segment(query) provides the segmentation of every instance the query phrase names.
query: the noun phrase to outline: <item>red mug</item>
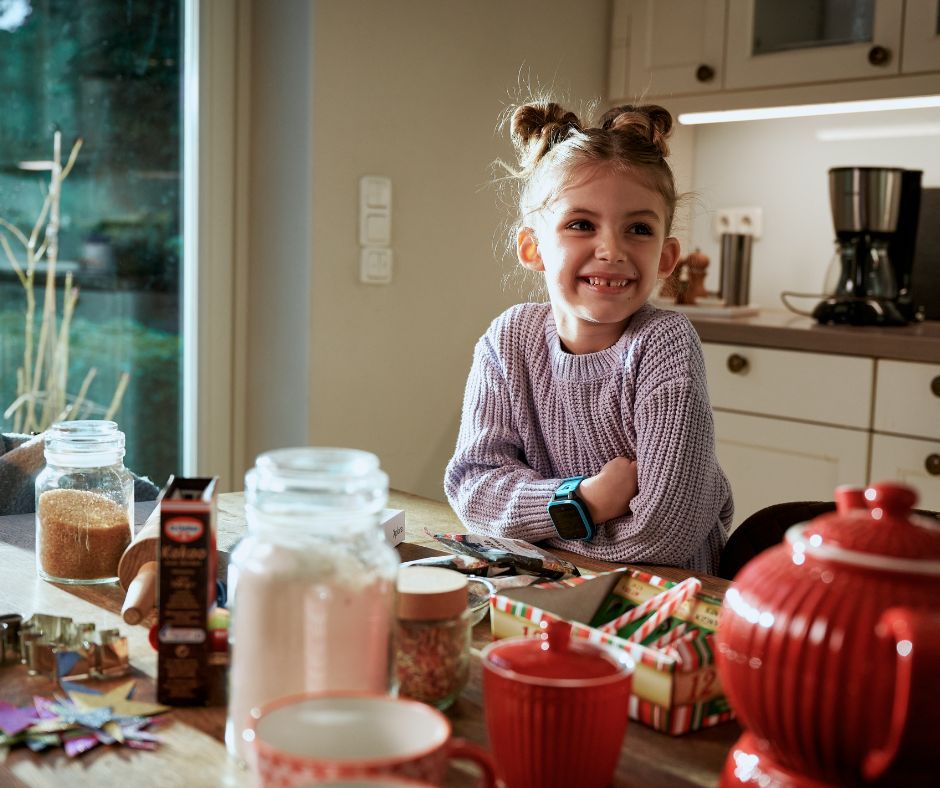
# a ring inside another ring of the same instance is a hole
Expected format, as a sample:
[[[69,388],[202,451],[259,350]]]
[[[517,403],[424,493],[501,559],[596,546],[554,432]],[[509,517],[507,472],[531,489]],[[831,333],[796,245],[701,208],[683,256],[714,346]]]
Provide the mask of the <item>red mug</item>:
[[[441,712],[421,702],[388,696],[364,694],[318,694],[308,693],[280,699],[252,712],[246,733],[255,748],[255,770],[260,785],[271,788],[304,785],[311,783],[373,780],[387,778],[413,780],[430,785],[442,785],[450,759],[466,759],[476,762],[482,773],[484,787],[495,788],[492,762],[488,753],[473,742],[451,737],[451,723]]]
[[[563,621],[550,622],[546,636],[512,638],[488,644],[482,652],[485,718],[497,774],[508,788],[546,788],[577,785],[581,788],[609,785],[618,762],[628,722],[628,711],[634,664],[627,654],[571,637],[571,625]]]

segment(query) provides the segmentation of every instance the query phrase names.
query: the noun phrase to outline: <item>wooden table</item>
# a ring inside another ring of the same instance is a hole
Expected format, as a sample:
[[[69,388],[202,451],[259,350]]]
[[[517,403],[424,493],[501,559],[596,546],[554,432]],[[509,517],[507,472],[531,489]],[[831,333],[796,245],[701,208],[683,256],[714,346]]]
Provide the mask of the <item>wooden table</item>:
[[[164,744],[155,752],[132,751],[126,748],[100,747],[73,760],[66,757],[62,749],[33,754],[24,747],[15,747],[0,768],[0,785],[73,786],[239,786],[252,784],[252,776],[228,757],[223,742],[225,711],[221,706],[196,709],[175,708],[169,715],[170,722],[158,730]],[[119,617],[123,594],[117,585],[69,586],[46,583],[35,572],[33,516],[0,516],[0,613],[19,613],[25,617],[37,612],[69,616],[78,622],[93,621],[98,628],[119,628],[129,641],[133,677],[137,679],[136,699],[153,701],[157,659],[147,640],[147,627],[126,625]],[[741,732],[734,722],[673,738],[631,720],[614,782],[615,786],[714,786],[728,751]],[[441,551],[431,535],[465,530],[448,505],[407,494],[392,492],[389,505],[406,511],[406,543],[398,547],[403,561]],[[480,660],[475,658],[467,689],[447,713],[458,735],[486,745],[487,739],[483,720]],[[34,694],[50,696],[54,687],[49,679],[28,676],[22,666],[0,668],[0,700],[26,705]],[[219,497],[219,550],[229,551],[244,533],[243,496],[232,492]],[[452,767],[447,785],[475,785],[472,767]],[[584,570],[607,570],[615,565],[561,553]],[[474,655],[490,638],[487,618],[474,632]],[[702,578],[711,592],[723,592],[728,583],[717,578]],[[658,566],[655,573],[673,579],[682,579],[689,573]],[[145,519],[153,505],[137,505],[138,525]]]

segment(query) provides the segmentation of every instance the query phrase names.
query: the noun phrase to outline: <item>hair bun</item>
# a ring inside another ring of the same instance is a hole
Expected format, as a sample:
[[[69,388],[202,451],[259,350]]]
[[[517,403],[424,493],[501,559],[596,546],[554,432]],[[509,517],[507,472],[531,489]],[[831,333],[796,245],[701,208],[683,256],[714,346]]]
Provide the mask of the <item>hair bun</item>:
[[[575,113],[566,110],[554,102],[534,102],[520,106],[513,112],[511,120],[511,138],[523,169],[527,169],[539,161],[552,146],[566,138],[572,130],[581,130],[581,122]]]
[[[601,128],[613,131],[620,131],[642,139],[655,148],[664,159],[670,154],[667,139],[673,129],[673,120],[669,111],[658,105],[620,105],[609,110],[601,117]]]

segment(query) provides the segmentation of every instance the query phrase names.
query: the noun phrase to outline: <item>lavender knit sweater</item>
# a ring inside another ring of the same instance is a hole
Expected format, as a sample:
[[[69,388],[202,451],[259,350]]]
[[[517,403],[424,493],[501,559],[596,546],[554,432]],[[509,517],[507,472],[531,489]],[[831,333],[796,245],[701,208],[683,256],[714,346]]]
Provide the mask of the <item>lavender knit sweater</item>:
[[[697,335],[685,316],[646,305],[635,313],[617,344],[596,353],[573,355],[562,350],[549,303],[515,305],[497,318],[477,344],[467,385],[456,451],[445,472],[444,487],[450,504],[472,532],[540,542],[602,560],[667,564],[713,574],[734,512],[729,484],[715,457],[712,415],[707,392],[703,357]],[[638,460],[639,491],[631,503],[631,514],[603,523],[591,541],[559,540],[545,506],[564,477],[595,474],[616,455]]]

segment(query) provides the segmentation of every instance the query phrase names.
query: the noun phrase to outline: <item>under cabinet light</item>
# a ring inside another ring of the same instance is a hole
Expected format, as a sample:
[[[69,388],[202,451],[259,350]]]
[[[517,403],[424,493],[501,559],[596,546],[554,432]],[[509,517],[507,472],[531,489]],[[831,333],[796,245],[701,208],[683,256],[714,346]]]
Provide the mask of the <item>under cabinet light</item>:
[[[832,128],[820,129],[814,134],[818,140],[826,142],[833,142],[884,139],[893,139],[935,136],[940,136],[940,123],[910,123],[912,124],[877,126],[858,128]]]
[[[823,103],[819,104],[772,107],[707,112],[680,113],[677,121],[684,125],[689,125],[788,118],[897,110],[940,107],[940,95],[901,98]]]

